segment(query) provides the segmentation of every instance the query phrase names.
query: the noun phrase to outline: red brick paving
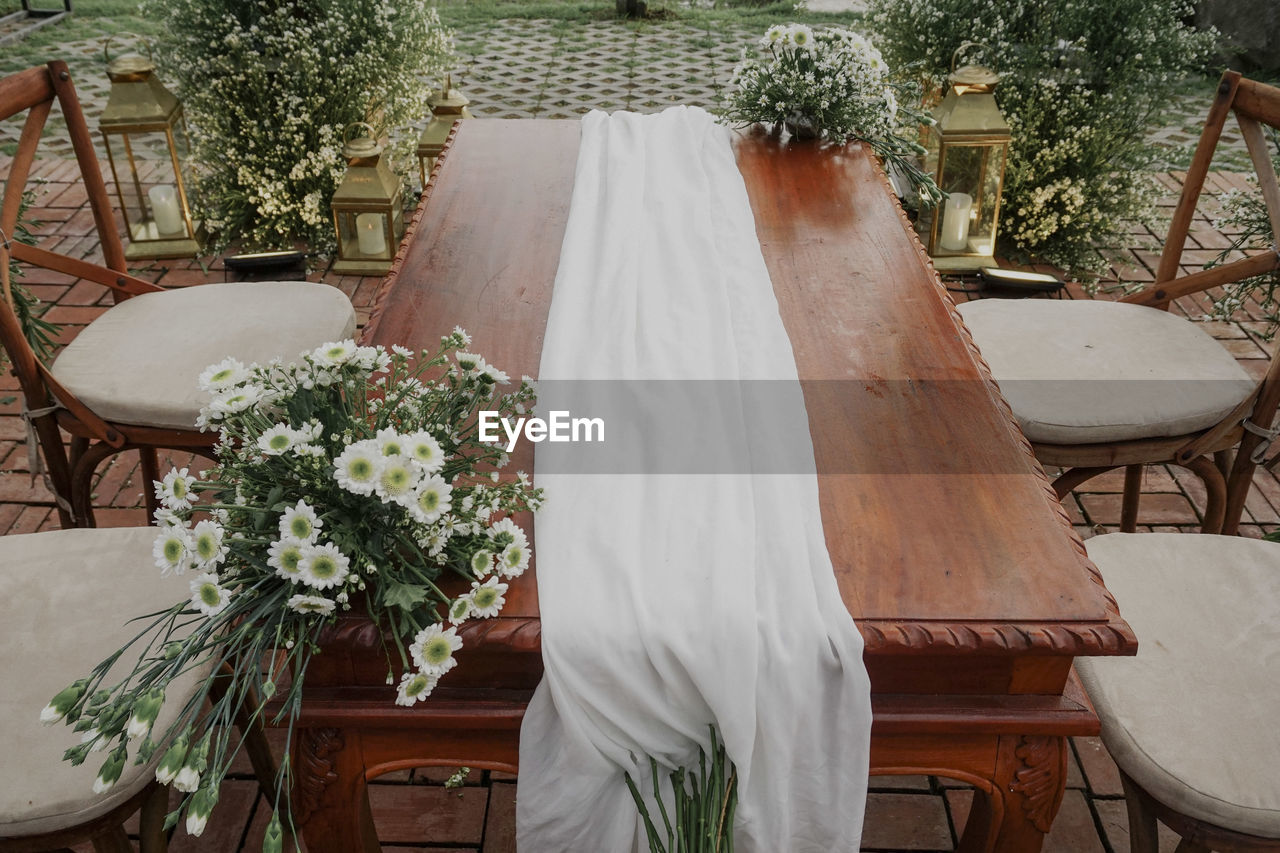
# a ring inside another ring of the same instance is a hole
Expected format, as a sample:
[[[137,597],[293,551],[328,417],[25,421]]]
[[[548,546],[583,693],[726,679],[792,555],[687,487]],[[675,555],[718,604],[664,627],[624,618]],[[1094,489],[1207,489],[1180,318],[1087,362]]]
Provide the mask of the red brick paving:
[[[511,774],[472,771],[462,789],[449,792],[442,784],[452,770],[438,768],[399,772],[376,780],[371,801],[386,851],[437,850],[507,853],[514,850],[515,783]],[[872,779],[864,849],[883,851],[952,850],[969,809],[971,790],[950,780],[922,777],[876,777]],[[1127,850],[1127,821],[1116,769],[1096,738],[1074,739],[1066,797],[1045,849],[1051,853],[1085,853]],[[56,528],[57,521],[47,489],[29,478],[23,429],[15,405],[0,408],[0,535]],[[258,850],[270,812],[245,766],[239,765],[223,787],[222,798],[204,835],[197,840],[176,829],[170,847],[176,853],[228,853]],[[82,187],[73,182],[64,160],[39,161],[34,175],[46,177],[34,210],[46,222],[37,231],[46,247],[101,261]],[[1193,531],[1203,499],[1203,487],[1184,471],[1160,467],[1146,472],[1140,520],[1144,529]],[[22,283],[50,305],[49,318],[64,325],[64,344],[111,303],[103,288],[57,273],[33,270]],[[122,454],[103,466],[94,489],[98,522],[106,527],[146,524],[137,454]],[[1064,503],[1084,536],[1117,526],[1122,475],[1118,472],[1097,478]],[[1263,370],[1275,345],[1261,340],[1262,318],[1253,305],[1231,321],[1205,325],[1252,373]],[[1126,247],[1099,249],[1112,265],[1111,280],[1152,281],[1159,239],[1145,226],[1134,226]],[[1257,537],[1280,524],[1280,480],[1262,471],[1247,506],[1242,533]],[[189,286],[227,278],[220,258],[204,269],[195,261],[155,261],[137,274],[162,285]],[[1227,238],[1213,227],[1208,215],[1218,212],[1216,200],[1206,197],[1193,227],[1184,266],[1190,269],[1229,244]],[[362,323],[369,315],[378,278],[335,275],[316,269],[306,277],[340,289],[352,298]],[[1166,216],[1175,201],[1181,175],[1160,176],[1167,193],[1160,203]],[[1203,298],[1186,300],[1176,307],[1186,316],[1199,317],[1208,309]],[[1237,175],[1216,174],[1213,186],[1239,186]],[[0,375],[0,391],[14,392],[16,381]],[[1088,298],[1074,283],[1067,289],[1068,298]],[[1177,842],[1166,829],[1161,848],[1171,850]],[[8,171],[8,158],[0,156],[0,170]],[[179,456],[176,464],[190,464],[190,456]]]

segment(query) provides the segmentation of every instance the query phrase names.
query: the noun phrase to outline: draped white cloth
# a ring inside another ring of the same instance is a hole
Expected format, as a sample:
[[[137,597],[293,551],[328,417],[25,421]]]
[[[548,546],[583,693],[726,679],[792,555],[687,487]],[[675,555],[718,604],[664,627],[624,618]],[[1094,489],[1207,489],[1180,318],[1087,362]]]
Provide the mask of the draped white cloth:
[[[824,541],[815,473],[752,474],[746,458],[742,473],[600,475],[564,467],[536,476],[549,498],[535,520],[544,677],[523,720],[517,842],[522,853],[623,853],[647,848],[622,772],[647,779],[647,754],[668,767],[692,765],[714,722],[739,773],[740,793],[735,838],[740,853],[827,853],[858,850],[866,791],[871,713],[861,638],[840,598]],[[746,192],[725,130],[701,109],[679,107],[654,116],[593,112],[584,119],[572,203],[552,300],[538,380],[781,380],[787,405],[724,411],[718,428],[762,458],[782,436],[812,448],[793,356],[758,242]],[[652,410],[647,423],[605,425],[653,437],[652,455],[663,454],[663,411]]]

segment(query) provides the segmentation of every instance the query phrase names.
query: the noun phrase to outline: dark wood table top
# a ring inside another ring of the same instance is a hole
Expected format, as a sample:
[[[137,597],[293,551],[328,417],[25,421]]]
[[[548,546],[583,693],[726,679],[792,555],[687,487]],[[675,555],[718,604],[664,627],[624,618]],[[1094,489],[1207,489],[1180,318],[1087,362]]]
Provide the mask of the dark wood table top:
[[[735,149],[754,212],[757,230],[804,386],[817,463],[827,544],[844,600],[866,639],[868,656],[964,654],[1053,656],[1132,653],[1137,644],[1060,506],[878,168],[862,148],[788,142],[760,131],[736,135]],[[473,349],[514,377],[537,374],[547,314],[572,190],[580,123],[545,120],[470,120],[459,122],[365,333],[366,342],[428,347],[458,324],[473,334]],[[468,628],[497,641],[517,635],[536,643],[536,572],[513,584],[503,618]],[[530,443],[518,447],[513,468],[535,471]]]

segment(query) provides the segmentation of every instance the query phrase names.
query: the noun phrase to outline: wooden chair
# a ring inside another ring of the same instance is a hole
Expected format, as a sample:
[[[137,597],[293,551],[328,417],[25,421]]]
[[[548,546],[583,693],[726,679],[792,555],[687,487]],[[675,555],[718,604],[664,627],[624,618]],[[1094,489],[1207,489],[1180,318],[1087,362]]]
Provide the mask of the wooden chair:
[[[1234,113],[1248,145],[1275,232],[1280,235],[1280,191],[1261,125],[1280,126],[1280,90],[1228,72],[1223,76],[1186,178],[1159,264],[1155,284],[1119,301],[979,300],[958,307],[1042,465],[1068,468],[1053,484],[1060,499],[1096,474],[1125,467],[1121,530],[1135,530],[1143,465],[1172,464],[1189,469],[1204,481],[1207,493],[1203,531],[1235,533],[1253,473],[1276,434],[1270,430],[1280,396],[1280,360],[1273,358],[1264,378],[1256,383],[1204,329],[1167,311],[1172,300],[1280,268],[1280,251],[1273,250],[1179,278],[1179,261],[1212,158],[1228,114]]]
[[[1137,657],[1077,658],[1074,664],[1100,717],[1104,742],[1120,769],[1128,806],[1132,853],[1157,853],[1157,818],[1182,836],[1179,853],[1280,851],[1280,783],[1274,770],[1280,763],[1280,731],[1275,724],[1280,698],[1280,545],[1240,537],[1175,534],[1110,534],[1087,540],[1087,549],[1140,641]]]
[[[62,760],[63,750],[79,743],[79,736],[64,724],[42,727],[39,714],[50,698],[77,678],[88,675],[109,650],[123,646],[139,629],[127,620],[166,609],[189,594],[187,577],[160,577],[152,558],[155,528],[68,530],[0,537],[0,658],[6,662],[0,686],[0,736],[5,746],[4,783],[0,785],[0,852],[7,853],[60,849],[89,839],[99,853],[133,851],[122,824],[141,807],[140,839],[143,853],[165,850],[164,818],[168,810],[168,788],[155,781],[155,769],[164,750],[157,750],[153,762],[135,765],[132,751],[119,782],[102,794],[95,794],[91,786],[107,752],[94,752],[77,768]],[[238,720],[246,749],[263,791],[273,796],[276,768],[259,721]],[[207,674],[208,668],[172,683],[153,732],[158,739]],[[131,661],[111,670],[118,679],[132,668]]]
[[[149,482],[158,478],[157,448],[210,454],[215,435],[196,429],[199,407],[208,400],[197,392],[197,379],[204,368],[233,355],[244,363],[295,358],[303,350],[354,335],[355,315],[348,298],[335,288],[304,282],[210,284],[168,291],[129,274],[94,146],[64,62],[53,62],[0,80],[0,120],[26,112],[25,122],[0,203],[0,231],[11,236],[40,136],[55,99],[60,105],[88,196],[106,265],[102,266],[0,237],[0,270],[4,270],[4,299],[0,307],[0,342],[7,351],[22,389],[30,443],[39,438],[63,526],[94,526],[89,487],[97,466],[109,456],[133,448],[140,452],[148,509],[156,508]],[[40,362],[27,342],[11,304],[6,248],[19,261],[101,284],[112,291],[116,305],[84,329],[50,367]],[[70,434],[70,455],[64,446],[60,428]]]

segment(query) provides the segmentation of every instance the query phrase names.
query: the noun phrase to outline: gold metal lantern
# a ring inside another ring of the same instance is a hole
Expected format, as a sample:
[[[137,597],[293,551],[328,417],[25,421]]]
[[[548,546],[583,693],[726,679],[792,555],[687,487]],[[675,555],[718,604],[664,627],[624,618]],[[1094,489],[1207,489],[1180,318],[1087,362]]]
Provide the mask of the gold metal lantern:
[[[446,78],[445,87],[438,93],[433,94],[428,101],[433,116],[419,139],[417,150],[420,172],[421,185],[425,188],[429,176],[455,122],[460,119],[473,118],[469,108],[469,99],[458,90],[452,87],[451,75]]]
[[[190,148],[182,104],[154,75],[155,65],[150,59],[132,54],[109,60],[107,70],[111,83],[108,101],[99,122],[129,240],[125,253],[128,260],[194,257],[199,253],[204,235],[203,224],[192,219],[187,161]]]
[[[918,220],[919,230],[936,268],[942,271],[972,270],[993,265],[1004,174],[1011,137],[1010,128],[998,108],[993,92],[999,77],[992,69],[978,65],[967,65],[956,70],[954,57],[948,90],[934,114],[937,123],[926,132],[926,172],[932,173],[939,188],[950,195],[936,207],[924,210]],[[956,53],[974,45],[965,43]]]
[[[369,275],[389,272],[396,250],[405,230],[402,181],[388,166],[385,153],[386,143],[369,123],[359,122],[348,126],[344,132],[343,156],[348,159],[348,169],[332,200],[332,208],[338,243],[338,257],[332,267],[335,272]],[[368,135],[353,135],[362,130]]]

